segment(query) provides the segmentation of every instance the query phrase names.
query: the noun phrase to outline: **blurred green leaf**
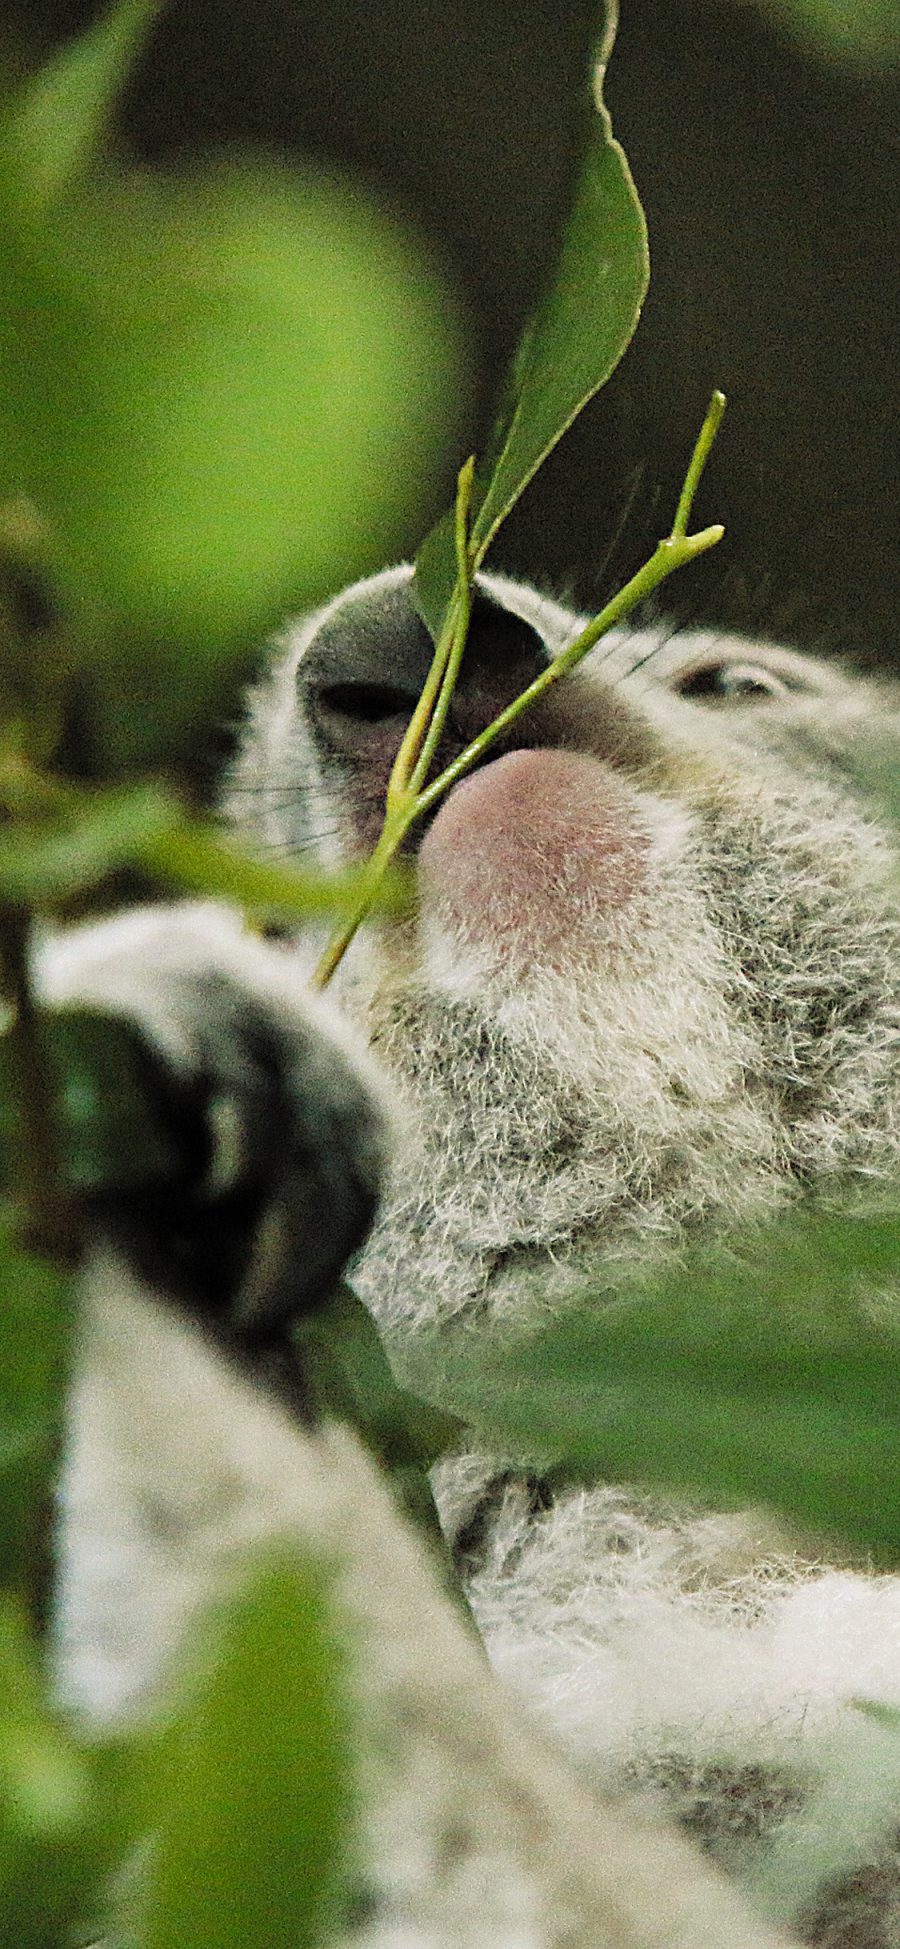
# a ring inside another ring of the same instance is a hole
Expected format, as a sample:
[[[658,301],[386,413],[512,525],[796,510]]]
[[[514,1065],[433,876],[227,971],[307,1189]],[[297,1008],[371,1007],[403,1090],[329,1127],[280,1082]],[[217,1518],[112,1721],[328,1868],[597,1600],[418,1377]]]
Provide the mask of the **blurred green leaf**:
[[[386,1467],[413,1465],[425,1471],[461,1434],[464,1426],[455,1416],[408,1393],[396,1380],[381,1335],[369,1310],[346,1283],[339,1284],[324,1305],[297,1321],[293,1334],[316,1413],[347,1420]]]
[[[0,1941],[20,1949],[56,1949],[70,1938],[71,1924],[89,1906],[98,1866],[90,1825],[92,1783],[89,1766],[45,1707],[40,1673],[22,1615],[7,1599],[0,1602]]]
[[[490,1344],[472,1376],[471,1356],[443,1359],[443,1399],[468,1416],[486,1445],[510,1447],[568,1472],[700,1492],[719,1505],[765,1500],[805,1526],[844,1535],[885,1563],[900,1560],[900,1311],[896,1304],[900,1266],[900,1216],[881,1211],[788,1216],[727,1250],[689,1254],[681,1267],[619,1293],[586,1288],[583,1305],[517,1350]]]
[[[437,1569],[454,1601],[468,1610],[437,1513],[427,1472],[440,1455],[458,1444],[464,1430],[463,1423],[446,1410],[415,1395],[398,1384],[381,1335],[370,1312],[347,1283],[341,1281],[323,1305],[296,1321],[291,1337],[301,1368],[305,1392],[316,1417],[343,1420],[354,1428],[388,1476],[398,1500],[429,1545]]]
[[[334,1638],[328,1577],[313,1565],[293,1558],[265,1567],[219,1621],[208,1645],[192,1697],[147,1771],[147,1815],[157,1831],[139,1943],[145,1949],[313,1949],[326,1939],[340,1912],[348,1867],[353,1801],[351,1727],[345,1695],[344,1660]]]
[[[900,11],[895,0],[758,0],[761,11],[774,16],[792,35],[821,54],[852,67],[868,68],[891,67],[900,62]]]
[[[859,1698],[854,1701],[856,1709],[873,1723],[895,1736],[900,1735],[900,1707],[875,1700]]]
[[[812,1784],[799,1807],[789,1811],[766,1848],[757,1851],[749,1862],[744,1884],[756,1908],[782,1928],[803,1935],[823,1896],[862,1871],[864,1887],[873,1861],[888,1859],[895,1845],[900,1784],[900,1742],[897,1737],[899,1715],[892,1707],[855,1701],[861,1710],[860,1724],[834,1728],[829,1743],[829,1764],[820,1782]]]
[[[624,153],[614,136],[601,93],[605,70],[613,44],[615,17],[610,5],[607,32],[595,71],[594,106],[586,152],[554,279],[522,339],[487,454],[476,472],[471,536],[476,567],[481,563],[498,529],[552,448],[616,367],[636,328],[649,274],[645,221]],[[456,578],[452,517],[444,516],[426,540],[416,559],[415,601],[436,640]]]
[[[362,867],[331,874],[316,867],[262,861],[245,851],[237,838],[209,820],[190,818],[176,794],[157,782],[103,790],[68,786],[34,772],[13,770],[13,782],[2,803],[8,822],[0,825],[0,902],[8,907],[54,912],[102,883],[117,869],[134,866],[170,888],[229,900],[259,918],[301,919],[344,912],[351,906],[364,876]],[[380,911],[403,912],[411,897],[410,875],[399,865],[384,881],[375,903]]]
[[[459,413],[462,373],[460,320],[447,290],[424,251],[391,220],[334,174],[231,158],[187,177],[119,176],[80,184],[39,220],[24,222],[0,202],[0,269],[5,295],[0,327],[0,496],[26,493],[48,525],[47,568],[69,615],[95,751],[111,775],[183,751],[195,738],[195,719],[233,709],[230,684],[252,647],[293,607],[303,607],[385,559],[415,515]]]
[[[47,539],[45,528],[24,495],[14,495],[0,506],[0,717],[5,757],[12,748],[41,764],[51,759],[58,745],[63,727],[67,680],[73,661],[72,648],[45,574]]]
[[[258,918],[300,919],[345,912],[351,908],[362,881],[362,868],[332,874],[295,863],[260,861],[242,850],[238,842],[209,823],[184,821],[176,830],[146,834],[135,856],[148,870],[164,882],[190,892],[209,894],[239,904]],[[399,866],[382,883],[375,906],[378,911],[396,912],[408,907],[411,896],[411,879]]]
[[[183,816],[177,800],[161,788],[150,784],[86,796],[66,822],[56,821],[50,830],[19,824],[0,827],[0,902],[11,907],[50,907],[98,884],[114,869],[141,857],[143,852],[178,826]]]
[[[34,210],[55,200],[95,159],[113,106],[124,82],[133,57],[159,7],[161,0],[120,0],[118,4],[77,39],[64,46],[42,69],[19,89],[0,123],[0,175],[4,180],[7,193]]]
[[[0,1585],[30,1590],[38,1566],[46,1562],[47,1538],[45,1532],[50,1510],[50,1479],[59,1433],[71,1319],[69,1282],[56,1268],[24,1251],[15,1241],[8,1217],[0,1218],[0,1506]]]
[[[856,736],[850,735],[843,756],[853,779],[867,805],[879,812],[895,827],[900,829],[900,750],[889,713],[885,711],[881,726],[860,727]]]

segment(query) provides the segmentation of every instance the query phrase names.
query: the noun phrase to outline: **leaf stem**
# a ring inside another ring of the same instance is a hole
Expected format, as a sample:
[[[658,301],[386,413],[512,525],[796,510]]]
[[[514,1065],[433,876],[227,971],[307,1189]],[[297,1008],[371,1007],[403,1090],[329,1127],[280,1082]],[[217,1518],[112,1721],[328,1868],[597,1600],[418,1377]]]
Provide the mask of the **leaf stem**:
[[[473,569],[469,545],[469,513],[474,475],[475,460],[472,455],[460,471],[455,514],[455,536],[457,576],[453,608],[454,619],[448,656],[440,690],[425,740],[410,780],[410,789],[418,794],[427,778],[444,726],[450,702],[456,683],[467,637],[471,611]]]
[[[328,945],[312,976],[312,986],[318,990],[325,987],[342,959],[359,926],[371,908],[387,867],[401,843],[418,810],[418,801],[410,796],[406,804],[397,804],[388,812],[378,841],[366,864],[357,896],[345,921]]]
[[[421,815],[474,765],[505,730],[554,685],[569,673],[610,629],[675,571],[716,544],[725,533],[722,524],[716,524],[693,536],[669,537],[659,543],[652,557],[611,600],[567,649],[559,654],[521,694],[495,718],[421,794],[415,807],[415,816]]]
[[[469,625],[473,571],[469,543],[469,518],[475,463],[473,455],[462,467],[458,476],[455,518],[457,580],[424,687],[395,759],[388,787],[384,825],[375,848],[366,865],[358,894],[344,923],[328,945],[313,975],[313,987],[325,988],[376,896],[385,872],[419,810],[421,788],[433,760],[458,674]]]
[[[675,571],[717,544],[725,529],[716,523],[691,536],[686,533],[694,498],[727,402],[718,389],[712,398],[690,459],[671,530],[648,560],[562,653],[429,784],[425,782],[440,736],[460,666],[470,614],[474,559],[467,528],[474,464],[470,459],[459,474],[456,507],[457,580],[426,683],[392,769],[383,830],[364,870],[360,894],[347,921],[325,951],[314,976],[314,986],[326,986],[370,906],[387,865],[413,823],[478,762],[499,736],[550,688],[568,674],[608,632]]]
[[[461,469],[458,477],[455,516],[457,580],[424,686],[394,762],[387,792],[388,816],[405,808],[410,799],[414,799],[430,765],[445,718],[465,642],[470,610],[471,570],[468,551],[468,520],[474,474],[473,455]]]
[[[671,532],[671,540],[685,536],[697,488],[726,407],[726,395],[717,388],[713,392],[704,422],[694,448],[679,500]]]

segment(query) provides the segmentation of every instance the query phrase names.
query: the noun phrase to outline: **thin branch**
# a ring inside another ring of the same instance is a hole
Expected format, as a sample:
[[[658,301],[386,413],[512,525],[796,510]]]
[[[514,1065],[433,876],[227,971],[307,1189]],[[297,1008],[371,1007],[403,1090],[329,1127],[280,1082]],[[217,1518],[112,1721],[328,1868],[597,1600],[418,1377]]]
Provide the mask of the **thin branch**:
[[[570,645],[429,784],[425,782],[439,740],[462,658],[471,605],[472,565],[468,537],[468,514],[474,463],[469,460],[459,475],[456,508],[457,580],[426,683],[392,769],[383,829],[365,870],[360,896],[346,922],[327,947],[314,976],[314,985],[322,989],[329,981],[370,908],[385,871],[412,824],[477,763],[498,737],[553,685],[569,673],[608,631],[676,570],[717,544],[725,530],[717,523],[690,537],[685,531],[699,483],[725,409],[725,396],[717,390],[712,397],[688,467],[671,530],[650,558]]]

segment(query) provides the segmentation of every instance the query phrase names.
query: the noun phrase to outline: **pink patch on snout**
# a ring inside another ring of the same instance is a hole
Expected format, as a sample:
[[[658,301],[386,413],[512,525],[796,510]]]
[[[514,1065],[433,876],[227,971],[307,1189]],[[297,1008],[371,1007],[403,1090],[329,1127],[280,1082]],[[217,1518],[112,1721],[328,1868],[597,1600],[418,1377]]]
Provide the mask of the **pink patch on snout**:
[[[636,798],[625,781],[602,762],[584,754],[538,749],[508,753],[463,780],[450,792],[421,845],[419,874],[423,909],[467,941],[491,947],[506,961],[525,966],[539,955],[545,965],[558,965],[586,932],[593,934],[632,900],[645,884],[649,840],[641,825]]]

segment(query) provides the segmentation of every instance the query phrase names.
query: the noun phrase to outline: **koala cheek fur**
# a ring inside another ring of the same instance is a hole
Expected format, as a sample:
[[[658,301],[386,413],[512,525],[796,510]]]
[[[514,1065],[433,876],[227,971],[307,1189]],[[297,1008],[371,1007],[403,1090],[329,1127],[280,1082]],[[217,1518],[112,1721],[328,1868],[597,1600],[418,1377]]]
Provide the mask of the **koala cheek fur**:
[[[334,986],[344,1015],[305,1002],[309,947],[275,953],[242,939],[229,918],[208,910],[132,916],[53,947],[43,976],[51,1000],[77,996],[134,1016],[175,1067],[190,1071],[210,1044],[184,1000],[186,969],[201,982],[212,966],[300,1039],[285,1088],[317,1104],[356,1089],[372,1104],[373,1170],[389,1155],[381,1213],[353,1269],[354,1283],[386,1333],[398,1364],[414,1371],[416,1335],[452,1321],[472,1339],[499,1322],[510,1340],[593,1284],[599,1306],[633,1266],[653,1265],[691,1239],[857,1180],[890,1180],[900,1164],[900,938],[896,841],[857,783],[866,740],[900,744],[895,694],[781,650],[693,632],[678,638],[623,630],[444,801],[419,841],[417,915],[374,925],[355,942]],[[860,1694],[900,1705],[900,1581],[812,1561],[756,1512],[721,1517],[607,1486],[553,1492],[496,1456],[448,1457],[434,1474],[437,1499],[493,1663],[560,1747],[594,1782],[674,1811],[728,1867],[752,1879],[754,1848],[777,1840],[838,1772],[854,1740]],[[108,1326],[132,1273],[98,1258],[74,1418],[62,1622],[63,1664],[82,1707],[113,1717],[139,1700],[206,1577],[196,1564],[232,1550],[231,1516],[215,1531],[213,1487],[187,1499],[150,1479],[127,1399],[129,1366],[146,1356]],[[424,677],[430,646],[410,601],[407,568],[363,582],[286,636],[270,679],[255,694],[227,808],[263,845],[314,850],[328,863],[360,855],[382,787],[385,753]],[[441,756],[445,761],[578,631],[581,619],[519,584],[484,576]],[[900,1897],[890,1828],[880,1815],[846,1864],[864,1890],[846,1942],[856,1949],[892,1944]],[[806,1923],[810,1940],[833,1944],[846,1888]],[[438,1927],[407,1939],[448,1948],[462,1938]],[[137,1615],[116,1617],[115,1591],[131,1581]],[[267,1527],[260,1493],[249,1528]],[[538,1924],[521,1941],[550,1942]]]

